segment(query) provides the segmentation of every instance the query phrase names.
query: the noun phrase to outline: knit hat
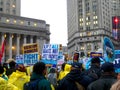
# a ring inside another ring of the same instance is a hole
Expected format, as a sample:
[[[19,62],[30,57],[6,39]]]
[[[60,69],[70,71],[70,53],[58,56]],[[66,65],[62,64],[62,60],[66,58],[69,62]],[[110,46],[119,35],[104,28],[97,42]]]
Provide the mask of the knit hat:
[[[101,69],[102,71],[107,72],[114,71],[114,67],[113,63],[108,62],[104,62],[106,63],[102,64]]]

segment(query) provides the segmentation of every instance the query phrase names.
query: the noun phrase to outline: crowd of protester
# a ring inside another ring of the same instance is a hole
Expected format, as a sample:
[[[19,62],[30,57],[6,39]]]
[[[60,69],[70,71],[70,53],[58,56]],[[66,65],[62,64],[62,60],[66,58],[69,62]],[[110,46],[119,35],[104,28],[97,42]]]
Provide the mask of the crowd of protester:
[[[0,90],[120,90],[120,74],[115,72],[113,63],[109,62],[106,62],[101,65],[101,62],[99,58],[98,57],[96,58],[92,58],[90,66],[90,68],[86,70],[84,67],[82,63],[74,62],[71,64],[64,63],[61,65],[61,69],[59,72],[57,66],[53,67],[52,65],[48,67],[46,65],[44,62],[38,62],[32,66],[26,66],[26,67],[22,64],[16,64],[15,61],[12,61],[8,63],[0,64]],[[27,82],[33,82],[31,83],[27,84],[29,83]]]

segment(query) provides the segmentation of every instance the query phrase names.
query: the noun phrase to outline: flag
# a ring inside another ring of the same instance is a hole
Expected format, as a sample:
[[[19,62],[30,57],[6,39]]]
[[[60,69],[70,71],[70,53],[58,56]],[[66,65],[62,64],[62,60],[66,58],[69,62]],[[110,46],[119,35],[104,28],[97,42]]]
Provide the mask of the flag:
[[[4,40],[1,47],[0,54],[0,64],[5,50],[5,38]]]

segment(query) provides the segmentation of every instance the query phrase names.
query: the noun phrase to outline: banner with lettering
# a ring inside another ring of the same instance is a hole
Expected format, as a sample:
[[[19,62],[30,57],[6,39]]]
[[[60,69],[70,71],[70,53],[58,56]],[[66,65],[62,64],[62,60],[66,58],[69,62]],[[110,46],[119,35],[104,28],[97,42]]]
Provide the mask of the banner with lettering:
[[[57,60],[61,59],[62,57],[63,59],[62,45],[60,44],[44,44],[42,52],[42,61],[43,61],[48,64],[57,64]]]
[[[91,58],[98,57],[102,58],[102,53],[96,52],[90,52],[90,56]]]
[[[24,56],[22,55],[17,55],[16,58],[16,63],[19,64],[24,64]]]
[[[38,61],[39,56],[38,58],[39,54],[38,56],[39,52],[38,44],[37,43],[33,43],[31,44],[24,44],[23,46],[23,50],[24,64],[27,65],[32,65],[36,63],[37,61],[38,63]]]
[[[23,54],[26,54],[39,52],[38,44],[37,43],[34,43],[30,44],[24,44],[23,47]]]
[[[114,48],[112,41],[111,42],[110,38],[106,37],[104,37],[104,46],[103,44],[104,48],[103,51],[104,49],[104,57],[107,62],[113,62],[115,57]]]
[[[116,73],[120,73],[120,50],[115,50],[115,60],[113,62],[115,70]]]
[[[33,53],[31,54],[24,54],[24,64],[27,65],[32,65],[38,62],[38,53]]]

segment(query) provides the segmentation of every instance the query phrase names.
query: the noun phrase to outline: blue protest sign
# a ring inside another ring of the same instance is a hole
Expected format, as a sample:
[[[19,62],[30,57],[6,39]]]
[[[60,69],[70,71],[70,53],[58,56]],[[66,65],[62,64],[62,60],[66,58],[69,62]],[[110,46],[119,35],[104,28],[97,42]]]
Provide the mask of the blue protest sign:
[[[62,52],[59,44],[44,44],[42,52],[42,60],[46,61],[49,60],[51,61],[47,61],[50,62],[55,62],[51,60],[57,60],[58,60],[62,58],[63,58],[63,52]]]
[[[120,50],[115,50],[115,60],[113,62],[115,70],[116,73],[120,73]]]
[[[38,53],[33,53],[31,54],[24,54],[24,64],[27,65],[32,65],[36,63],[37,61],[38,63]]]
[[[104,56],[107,62],[113,62],[115,57],[114,48],[113,44],[109,38],[107,37],[105,37],[104,40],[104,46],[103,44],[104,48],[103,46],[104,50],[103,48],[104,52]]]
[[[22,55],[17,55],[16,58],[16,63],[19,64],[24,64],[24,56]]]

